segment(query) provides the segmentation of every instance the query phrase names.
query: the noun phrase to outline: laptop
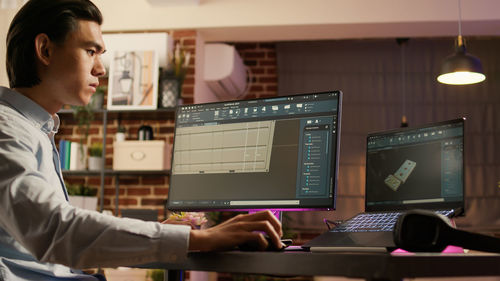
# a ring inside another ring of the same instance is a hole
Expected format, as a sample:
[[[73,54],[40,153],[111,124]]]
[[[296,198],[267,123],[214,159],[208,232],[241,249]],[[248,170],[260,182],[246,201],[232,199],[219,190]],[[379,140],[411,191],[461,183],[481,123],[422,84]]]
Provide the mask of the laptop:
[[[405,128],[369,134],[367,138],[366,155],[365,212],[358,214],[306,243],[302,247],[314,252],[329,251],[389,251],[396,248],[393,239],[393,228],[398,216],[406,210],[415,209],[421,209],[432,210],[450,218],[464,214],[464,128],[465,118],[452,120],[410,128]]]

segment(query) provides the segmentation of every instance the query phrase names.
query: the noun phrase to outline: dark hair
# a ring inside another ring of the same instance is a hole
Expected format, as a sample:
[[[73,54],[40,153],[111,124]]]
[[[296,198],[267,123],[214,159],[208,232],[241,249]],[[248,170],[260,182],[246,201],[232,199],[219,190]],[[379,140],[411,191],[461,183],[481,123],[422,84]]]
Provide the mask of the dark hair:
[[[98,8],[89,0],[30,0],[21,8],[12,21],[7,34],[7,47],[6,64],[10,87],[12,88],[21,87],[33,87],[41,82],[37,72],[34,40],[38,34],[46,34],[50,39],[58,44],[63,44],[68,34],[79,29],[79,20],[87,20],[102,24],[102,15]]]

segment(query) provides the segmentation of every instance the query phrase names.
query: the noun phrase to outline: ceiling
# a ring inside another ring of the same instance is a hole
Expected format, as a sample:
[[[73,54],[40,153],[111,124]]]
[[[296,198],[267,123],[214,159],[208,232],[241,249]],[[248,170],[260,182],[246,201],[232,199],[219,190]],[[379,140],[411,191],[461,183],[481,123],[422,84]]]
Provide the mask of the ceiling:
[[[206,41],[269,41],[359,38],[456,36],[458,32],[458,0],[306,0],[152,0],[93,0],[103,13],[105,19],[102,30],[109,32],[149,30],[193,29],[200,31]],[[466,36],[500,36],[500,0],[461,0],[462,14],[462,33]]]

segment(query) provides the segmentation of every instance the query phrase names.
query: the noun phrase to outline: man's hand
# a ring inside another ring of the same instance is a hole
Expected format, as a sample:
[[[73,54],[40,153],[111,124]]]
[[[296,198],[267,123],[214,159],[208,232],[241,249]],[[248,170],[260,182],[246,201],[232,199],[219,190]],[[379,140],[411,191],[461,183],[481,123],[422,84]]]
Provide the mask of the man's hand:
[[[252,214],[238,215],[218,225],[208,229],[202,230],[191,230],[190,235],[189,250],[209,251],[220,250],[228,250],[244,243],[250,242],[259,245],[259,249],[264,250],[269,244],[261,232],[265,232],[270,238],[275,247],[281,248],[282,244],[280,238],[283,235],[280,221],[269,211],[262,211]]]

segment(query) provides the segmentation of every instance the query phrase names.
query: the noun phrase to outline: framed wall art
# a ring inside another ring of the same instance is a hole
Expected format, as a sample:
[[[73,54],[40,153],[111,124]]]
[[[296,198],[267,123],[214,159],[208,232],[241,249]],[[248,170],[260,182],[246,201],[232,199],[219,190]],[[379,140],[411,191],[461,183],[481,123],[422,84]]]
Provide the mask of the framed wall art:
[[[156,51],[152,50],[115,50],[111,57],[109,70],[108,93],[107,106],[108,110],[152,110],[157,109],[159,74],[159,60]]]

